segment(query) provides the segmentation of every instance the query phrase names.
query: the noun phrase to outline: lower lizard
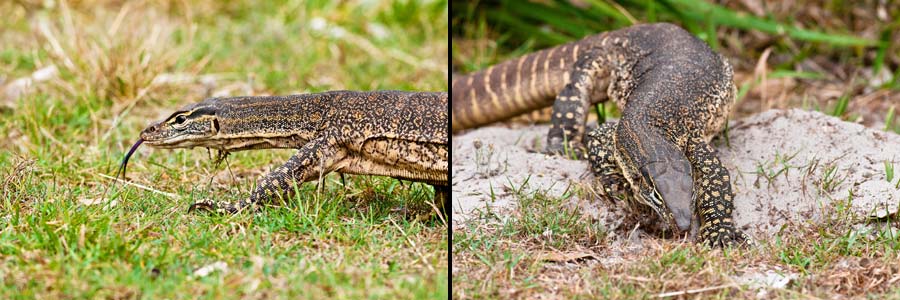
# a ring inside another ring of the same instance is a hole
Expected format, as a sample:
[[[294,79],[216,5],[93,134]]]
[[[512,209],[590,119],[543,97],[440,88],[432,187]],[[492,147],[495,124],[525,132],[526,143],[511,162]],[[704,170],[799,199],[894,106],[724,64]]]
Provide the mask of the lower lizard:
[[[637,205],[651,208],[673,231],[682,232],[697,228],[699,241],[711,245],[729,245],[746,240],[746,236],[735,228],[733,220],[733,197],[728,170],[722,165],[709,141],[724,128],[735,94],[732,69],[727,61],[694,36],[674,24],[659,23],[634,26],[587,37],[580,40],[520,57],[472,74],[454,77],[452,83],[452,127],[454,132],[510,118],[517,115],[552,105],[551,127],[548,134],[547,152],[558,153],[569,150],[589,159],[605,194],[625,193]],[[591,105],[608,99],[614,101],[623,113],[618,123],[606,123],[588,135],[584,144],[586,114]]]

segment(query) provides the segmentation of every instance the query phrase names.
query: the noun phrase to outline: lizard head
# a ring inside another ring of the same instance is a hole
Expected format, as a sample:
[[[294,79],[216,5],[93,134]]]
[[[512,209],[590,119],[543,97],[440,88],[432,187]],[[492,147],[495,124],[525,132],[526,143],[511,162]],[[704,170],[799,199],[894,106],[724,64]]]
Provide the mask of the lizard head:
[[[690,231],[693,214],[693,195],[692,190],[693,182],[691,165],[682,152],[672,143],[661,136],[639,135],[637,139],[628,139],[616,138],[619,145],[619,157],[623,160],[621,164],[630,180],[634,194],[638,201],[651,207],[665,222],[668,227],[678,232]]]
[[[662,217],[670,227],[676,228],[681,232],[687,231],[691,228],[692,214],[692,182],[690,165],[685,162],[675,161],[657,161],[639,167],[641,181],[639,197],[643,198],[644,202],[649,203],[656,213]]]
[[[186,106],[164,119],[159,121],[154,122],[142,131],[140,135],[142,139],[149,145],[160,148],[189,148],[199,146],[208,146],[207,141],[218,134],[219,130],[219,125],[216,115],[216,109],[206,102],[202,102]]]

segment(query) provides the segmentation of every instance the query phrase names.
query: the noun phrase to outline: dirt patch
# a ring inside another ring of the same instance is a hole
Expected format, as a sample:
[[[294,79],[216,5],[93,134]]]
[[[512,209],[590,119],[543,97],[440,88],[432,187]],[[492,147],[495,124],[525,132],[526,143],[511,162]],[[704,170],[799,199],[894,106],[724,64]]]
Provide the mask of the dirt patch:
[[[721,159],[732,174],[732,184],[735,191],[735,223],[756,238],[767,236],[792,225],[824,221],[827,215],[845,211],[859,218],[882,218],[897,213],[900,193],[897,187],[900,174],[887,181],[887,167],[895,165],[900,169],[900,135],[872,129],[815,112],[794,109],[790,110],[771,110],[731,123],[727,140],[720,138],[714,141]],[[531,192],[539,190],[549,195],[569,197],[574,204],[584,207],[586,213],[603,220],[611,209],[607,201],[600,201],[589,193],[571,193],[574,186],[591,187],[594,179],[586,162],[545,155],[536,150],[542,149],[547,126],[540,125],[512,129],[500,126],[488,127],[453,136],[453,228],[477,218],[478,212],[488,209],[501,217],[516,205],[516,191]],[[838,208],[852,198],[847,209]]]

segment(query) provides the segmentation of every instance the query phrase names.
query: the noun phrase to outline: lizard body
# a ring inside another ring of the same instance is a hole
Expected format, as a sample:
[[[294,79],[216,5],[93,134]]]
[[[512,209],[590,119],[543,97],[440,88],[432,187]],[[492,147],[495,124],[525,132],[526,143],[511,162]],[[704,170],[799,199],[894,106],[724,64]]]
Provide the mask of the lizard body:
[[[587,37],[581,40],[526,55],[491,67],[483,71],[454,78],[452,84],[453,132],[507,119],[520,114],[552,105],[551,128],[548,133],[547,152],[558,153],[570,148],[589,159],[603,191],[609,195],[623,193],[636,205],[651,208],[673,231],[699,230],[699,240],[711,245],[727,245],[747,238],[733,226],[733,198],[728,171],[722,166],[709,142],[725,125],[735,94],[731,65],[702,42],[676,25],[661,23],[634,26]],[[586,147],[582,141],[585,134],[585,117],[590,105],[611,99],[622,111],[621,121],[607,124],[587,135]]]
[[[258,180],[255,189],[248,198],[234,203],[207,200],[199,201],[191,206],[222,212],[234,213],[259,204],[266,204],[279,195],[292,192],[292,184],[314,180],[329,172],[386,176],[435,185],[436,205],[449,209],[448,149],[448,130],[447,93],[384,91],[368,92],[334,91],[322,93],[280,96],[212,98],[183,107],[164,120],[155,122],[142,131],[141,139],[151,146],[159,148],[183,148],[204,147],[228,152],[257,149],[288,148],[298,149],[297,153],[284,164]]]

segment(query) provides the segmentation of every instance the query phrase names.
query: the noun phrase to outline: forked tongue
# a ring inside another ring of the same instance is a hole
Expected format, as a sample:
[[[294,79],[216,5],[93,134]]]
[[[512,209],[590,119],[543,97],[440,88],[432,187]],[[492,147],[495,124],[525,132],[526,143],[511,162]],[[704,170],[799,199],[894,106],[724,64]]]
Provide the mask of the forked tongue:
[[[137,142],[132,146],[130,150],[126,155],[123,160],[120,167],[120,172],[123,178],[125,177],[125,174],[127,166],[128,161],[133,154],[136,150],[142,143],[144,140],[140,137]],[[117,179],[118,177],[118,173],[116,177]]]

